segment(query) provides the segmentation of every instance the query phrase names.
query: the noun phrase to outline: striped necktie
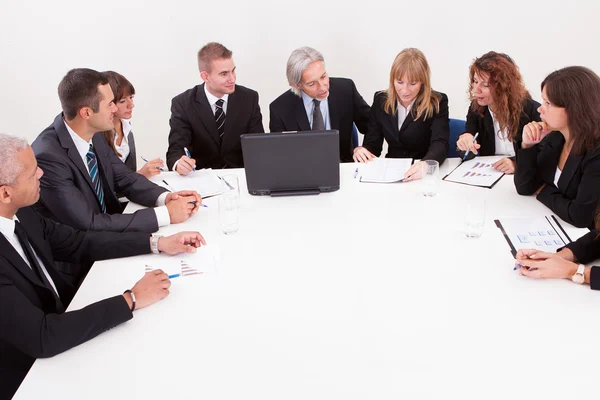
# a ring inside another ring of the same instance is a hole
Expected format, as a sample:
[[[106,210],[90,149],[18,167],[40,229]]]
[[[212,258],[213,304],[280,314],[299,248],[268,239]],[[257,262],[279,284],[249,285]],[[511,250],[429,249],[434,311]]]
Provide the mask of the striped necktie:
[[[95,192],[103,213],[106,213],[106,205],[105,205],[103,189],[98,168],[97,160],[94,151],[93,145],[91,143],[89,149],[86,155],[86,158],[91,179]]]
[[[221,141],[222,143],[224,133],[225,125],[225,118],[226,116],[223,110],[224,99],[219,99],[215,104],[216,108],[215,109],[215,117],[217,128]]]

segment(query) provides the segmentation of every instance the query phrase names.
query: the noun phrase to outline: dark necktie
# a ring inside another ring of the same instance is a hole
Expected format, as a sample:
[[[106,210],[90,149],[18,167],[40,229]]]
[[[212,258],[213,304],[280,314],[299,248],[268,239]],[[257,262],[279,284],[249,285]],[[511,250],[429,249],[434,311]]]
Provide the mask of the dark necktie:
[[[314,106],[313,109],[313,113],[312,130],[315,131],[321,131],[325,130],[324,118],[321,112],[320,105],[320,101],[316,99],[313,99]]]
[[[89,149],[86,155],[86,158],[93,187],[103,213],[106,213],[106,205],[105,205],[103,189],[98,168],[97,160],[94,151],[93,145],[91,143]]]
[[[39,264],[28,239],[25,231],[19,222],[15,220],[15,233],[20,243],[33,271],[41,281],[53,294],[55,299],[57,312],[60,313],[66,311],[58,295],[50,283]]]
[[[215,117],[217,128],[221,141],[222,143],[224,133],[226,116],[223,110],[224,99],[219,99],[215,104],[216,107],[215,112]]]

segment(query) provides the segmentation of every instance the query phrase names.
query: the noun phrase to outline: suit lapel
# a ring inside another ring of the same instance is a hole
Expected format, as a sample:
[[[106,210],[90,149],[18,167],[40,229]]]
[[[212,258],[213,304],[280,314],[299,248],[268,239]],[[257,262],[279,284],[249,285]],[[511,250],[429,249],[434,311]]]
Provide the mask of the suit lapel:
[[[110,160],[111,154],[106,153],[109,151],[114,154],[114,153],[110,147],[106,145],[106,142],[104,138],[100,133],[96,133],[92,140],[96,154],[97,162],[101,169],[102,173],[101,177],[103,177],[103,185],[108,185],[108,188],[104,187],[104,194],[106,198],[109,190],[112,194],[114,191],[114,183],[111,164]]]
[[[220,140],[213,111],[209,103],[204,90],[205,84],[199,86],[195,96],[196,106],[194,108],[199,117],[201,121],[204,125],[210,136],[218,147],[220,147]],[[229,104],[228,106],[228,112],[229,110]]]
[[[328,99],[328,103],[327,101],[329,112],[329,117],[331,129],[337,130],[339,131],[340,124],[338,108],[336,107],[340,104],[340,100],[336,94],[336,90],[332,91],[330,86],[330,93]],[[326,122],[325,125],[326,127]]]
[[[130,154],[128,158],[130,157],[134,161],[133,166],[134,164],[134,170],[137,168],[135,168],[137,157],[135,143],[135,141],[132,130],[128,133],[127,139],[130,150]]]
[[[54,121],[54,128],[57,134],[57,136],[61,145],[67,152],[67,154],[70,159],[76,166],[86,180],[92,191],[95,191],[88,171],[66,127],[66,126],[61,113]]]
[[[43,283],[33,271],[26,263],[16,250],[8,241],[4,236],[0,234],[0,244],[1,254],[24,276],[33,283],[41,287],[46,288],[45,284]]]
[[[411,110],[406,117],[399,131],[399,135],[407,128],[410,123],[414,121],[413,112],[411,107]],[[396,121],[397,123],[397,114],[395,119]]]
[[[294,96],[295,106],[294,105],[297,123],[301,131],[310,131],[311,127],[302,98],[302,97],[298,96]]]
[[[558,186],[565,189],[568,187],[570,182],[574,176],[580,165],[584,157],[583,155],[579,156],[570,154],[567,159],[564,168],[558,181]]]
[[[228,96],[227,105],[227,112],[225,115],[225,120],[224,137],[232,137],[233,133],[238,135],[247,133],[249,132],[239,132],[239,130],[236,132],[234,121],[238,121],[238,116],[241,110],[238,104],[238,96],[236,95],[236,90]],[[216,127],[216,121],[215,124]]]

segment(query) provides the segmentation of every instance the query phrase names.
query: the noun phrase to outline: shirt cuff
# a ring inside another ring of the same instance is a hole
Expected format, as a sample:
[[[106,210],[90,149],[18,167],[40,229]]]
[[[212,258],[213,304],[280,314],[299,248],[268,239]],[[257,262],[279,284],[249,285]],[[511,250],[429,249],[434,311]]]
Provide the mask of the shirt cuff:
[[[157,207],[165,206],[166,204],[166,198],[169,193],[169,191],[164,191],[166,192],[161,193],[157,199],[155,205]]]
[[[170,225],[171,221],[170,220],[170,216],[168,210],[166,206],[155,207],[154,209],[159,227],[167,226]]]
[[[173,165],[171,169],[172,171],[176,171],[177,163],[178,165],[179,160],[177,160]]]

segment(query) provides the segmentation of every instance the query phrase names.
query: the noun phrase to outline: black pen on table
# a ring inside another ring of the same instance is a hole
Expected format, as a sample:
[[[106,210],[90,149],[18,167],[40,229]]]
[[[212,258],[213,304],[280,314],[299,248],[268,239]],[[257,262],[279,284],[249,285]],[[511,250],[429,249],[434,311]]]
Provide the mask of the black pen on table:
[[[171,192],[175,192],[175,190],[169,185],[167,181],[163,179],[162,181],[167,187]],[[195,201],[190,201],[187,203],[196,205],[198,203]],[[208,206],[202,203],[200,203],[200,206],[207,208],[208,208]]]

